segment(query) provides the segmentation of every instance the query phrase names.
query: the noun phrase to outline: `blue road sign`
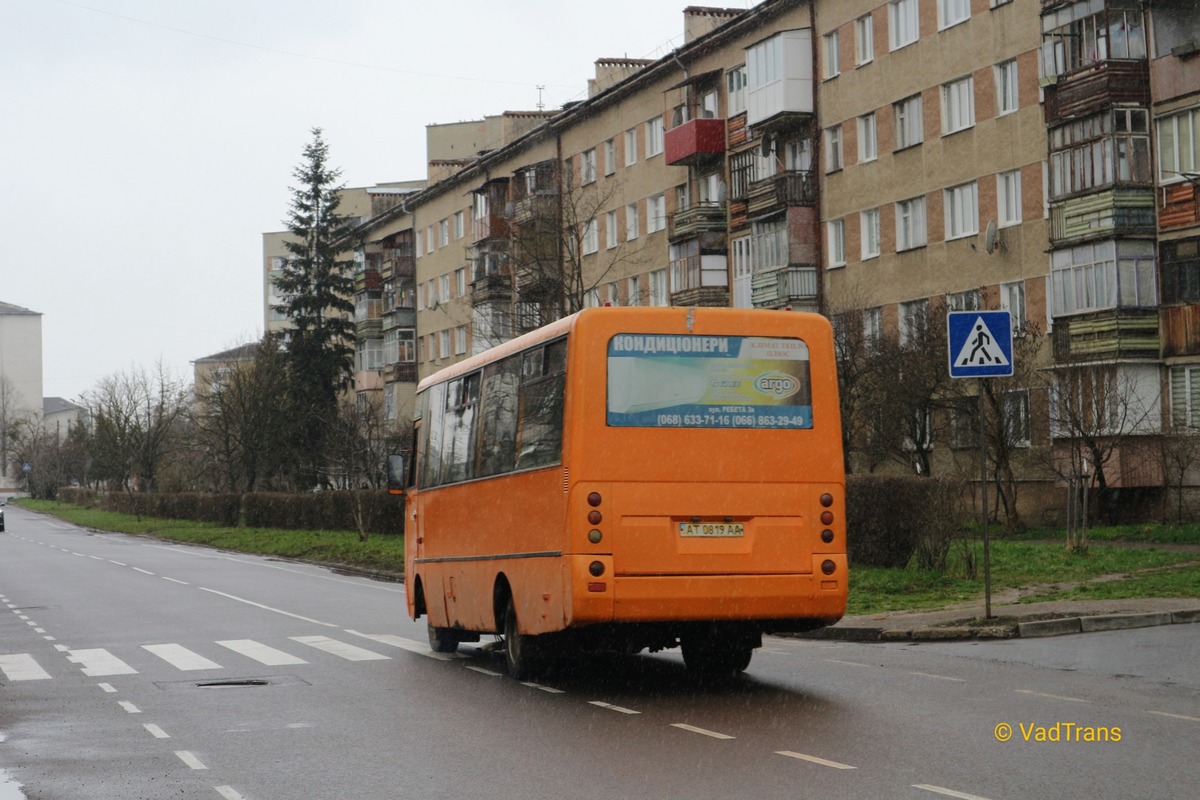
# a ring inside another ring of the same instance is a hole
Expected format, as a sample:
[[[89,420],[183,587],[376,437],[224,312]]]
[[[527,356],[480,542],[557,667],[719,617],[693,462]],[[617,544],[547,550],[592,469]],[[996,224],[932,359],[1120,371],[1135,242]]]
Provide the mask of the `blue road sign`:
[[[950,312],[947,317],[949,370],[951,378],[971,378],[1009,376],[1013,375],[1012,332],[1010,311],[966,311],[962,312]]]

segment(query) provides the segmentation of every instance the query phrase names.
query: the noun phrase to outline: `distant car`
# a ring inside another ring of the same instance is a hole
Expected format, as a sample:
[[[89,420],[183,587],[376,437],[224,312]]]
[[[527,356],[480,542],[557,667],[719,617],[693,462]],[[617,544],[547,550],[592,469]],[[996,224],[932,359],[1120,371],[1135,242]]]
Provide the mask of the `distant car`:
[[[4,521],[4,517],[3,502],[0,502],[0,532],[3,532],[5,530]]]

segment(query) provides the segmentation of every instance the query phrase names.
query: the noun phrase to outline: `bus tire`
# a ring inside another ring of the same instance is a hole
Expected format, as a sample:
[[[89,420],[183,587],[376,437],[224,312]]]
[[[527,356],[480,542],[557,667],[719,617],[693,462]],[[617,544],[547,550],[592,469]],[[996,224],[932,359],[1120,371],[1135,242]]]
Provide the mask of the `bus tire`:
[[[436,627],[430,622],[427,627],[429,644],[432,650],[437,653],[456,653],[460,642],[457,634],[453,629],[447,628]]]
[[[712,636],[697,635],[682,638],[681,648],[685,664],[688,670],[702,676],[715,677],[733,677],[741,673],[748,667],[752,657],[754,648],[752,644],[736,640],[727,640]]]
[[[536,645],[533,641],[534,637],[519,633],[517,615],[511,595],[507,601],[504,613],[504,649],[507,672],[515,680],[526,680],[532,676],[536,663]]]

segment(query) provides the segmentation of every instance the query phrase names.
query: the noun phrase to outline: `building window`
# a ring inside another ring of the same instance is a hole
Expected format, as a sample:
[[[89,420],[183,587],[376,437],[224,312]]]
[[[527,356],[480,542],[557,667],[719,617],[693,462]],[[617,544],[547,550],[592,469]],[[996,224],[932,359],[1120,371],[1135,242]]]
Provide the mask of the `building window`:
[[[995,66],[994,71],[996,84],[997,106],[997,115],[1001,116],[1015,112],[1019,109],[1018,78],[1017,60],[1013,59],[1001,63]]]
[[[646,159],[659,154],[663,151],[663,121],[661,117],[657,117],[649,120],[645,123],[646,133]]]
[[[840,74],[839,44],[839,34],[837,29],[823,36],[824,52],[824,78],[829,79],[835,77]]]
[[[967,77],[941,86],[942,109],[942,134],[946,135],[970,128],[975,124],[973,86],[973,77]]]
[[[647,233],[651,233],[663,230],[666,226],[666,215],[665,194],[659,193],[647,199]]]
[[[730,249],[732,256],[733,285],[732,290],[732,308],[753,308],[751,283],[753,271],[752,236],[741,236],[732,240]]]
[[[896,223],[896,239],[898,252],[924,246],[927,242],[927,236],[925,210],[925,197],[919,197],[895,203]]]
[[[464,355],[467,351],[467,326],[461,325],[454,328],[454,355]]]
[[[1141,4],[1093,0],[1071,4],[1042,15],[1043,38],[1040,63],[1041,75],[1046,77],[1063,75],[1111,59],[1143,60],[1147,58],[1146,37]]]
[[[428,246],[428,250],[430,253],[434,252],[436,246],[435,243],[435,228],[433,224],[426,227],[426,239]]]
[[[787,266],[789,257],[787,224],[785,219],[780,218],[772,220],[752,223],[752,257],[754,274],[759,274]]]
[[[1030,426],[1030,414],[1029,391],[1025,389],[1006,391],[1003,397],[1004,414],[1003,418],[1004,432],[1004,441],[1016,447],[1028,447],[1031,441]]]
[[[1200,366],[1182,366],[1170,368],[1171,414],[1172,424],[1175,429],[1190,428],[1200,428]]]
[[[637,203],[625,205],[625,212],[626,240],[631,241],[637,239],[639,235],[639,215]]]
[[[864,309],[862,313],[863,327],[864,337],[867,343],[875,344],[881,341],[883,333],[882,308],[878,307]]]
[[[874,208],[860,213],[861,260],[878,257],[880,253],[880,209]]]
[[[624,136],[625,166],[630,166],[636,163],[638,159],[637,136],[636,128],[632,128],[625,131]]]
[[[888,6],[889,26],[889,48],[894,51],[917,41],[919,37],[919,23],[918,0],[889,0]]]
[[[593,148],[583,152],[580,159],[581,171],[581,185],[586,185],[595,182],[597,177],[596,166],[596,150]]]
[[[669,305],[669,300],[667,286],[667,269],[658,269],[650,272],[648,276],[649,305],[654,306],[665,306]]]
[[[1184,173],[1196,173],[1200,158],[1200,108],[1194,108],[1185,111],[1156,119],[1159,154],[1159,181],[1163,183],[1175,182],[1184,178]]]
[[[1054,199],[1119,183],[1151,184],[1153,180],[1149,148],[1148,116],[1146,110],[1123,108],[1071,122],[1052,129],[1050,133],[1050,192]]]
[[[895,123],[895,150],[901,150],[922,143],[924,130],[922,98],[918,93],[893,104]]]
[[[978,234],[979,230],[978,219],[978,190],[977,181],[944,190],[945,240],[950,240]]]
[[[872,62],[874,57],[873,17],[868,14],[858,18],[855,22],[856,46],[856,64],[860,66]]]
[[[594,218],[585,223],[582,232],[582,251],[584,255],[590,255],[599,251],[598,223]]]
[[[466,289],[467,283],[466,279],[467,269],[465,267],[455,270],[455,279],[456,297],[464,297],[467,293]]]
[[[634,275],[627,278],[627,294],[628,300],[627,305],[632,306],[637,306],[642,305],[641,291],[641,281],[640,276]]]
[[[417,229],[415,236],[415,256],[420,257],[424,255],[424,239],[423,230]]]
[[[615,282],[611,282],[606,285],[605,297],[606,295],[606,303],[610,306],[614,307],[619,305],[619,293],[618,284]]]
[[[449,229],[449,219],[444,219],[439,222],[439,247],[443,247],[448,246],[450,240]]]
[[[465,234],[465,214],[463,211],[459,211],[454,214],[454,239],[462,239]]]
[[[859,117],[857,122],[858,132],[858,162],[868,162],[876,160],[878,156],[877,133],[876,114],[873,112]]]
[[[444,330],[439,332],[438,338],[439,342],[439,352],[438,357],[444,359],[450,357],[450,349],[451,343],[449,330]]]
[[[826,172],[834,172],[843,169],[843,153],[841,124],[827,128],[825,133],[826,145]]]
[[[1200,239],[1193,238],[1160,244],[1163,302],[1168,304],[1181,303],[1200,303]]]
[[[383,344],[382,339],[372,338],[370,339],[362,339],[357,342],[358,371],[364,371],[378,370],[382,368]]]
[[[1025,291],[1024,281],[1013,282],[1000,284],[1000,309],[1009,311],[1012,324],[1013,336],[1023,335],[1026,322]]]
[[[615,142],[612,138],[605,142],[603,147],[604,159],[604,172],[605,176],[614,174],[616,169],[616,157]]]
[[[998,173],[997,178],[997,191],[998,223],[999,227],[1006,227],[1019,224],[1022,220],[1021,174],[1019,169]]]
[[[827,238],[828,266],[832,268],[845,266],[846,262],[845,243],[845,227],[844,218],[827,221]]]
[[[584,307],[589,308],[599,307],[601,305],[600,292],[598,288],[591,288],[585,293],[584,302]]]
[[[440,276],[440,294],[439,296],[442,301],[448,301],[451,297],[450,289],[451,285],[451,276],[448,274]]]
[[[899,340],[901,345],[905,345],[922,338],[928,326],[928,299],[922,299],[899,303]]]
[[[605,226],[606,248],[611,249],[617,247],[618,243],[618,234],[617,211],[608,211],[605,216]]]
[[[1052,315],[1056,316],[1120,307],[1151,307],[1156,304],[1154,243],[1136,240],[1109,241],[1081,245],[1051,253],[1051,273]]]
[[[938,0],[939,31],[967,21],[971,16],[970,0]]]
[[[746,74],[745,67],[738,67],[727,71],[726,76],[726,81],[728,112],[728,116],[732,117],[746,110]]]
[[[947,310],[956,312],[961,311],[977,311],[981,309],[981,299],[979,290],[967,290],[969,291],[960,292],[947,295]]]

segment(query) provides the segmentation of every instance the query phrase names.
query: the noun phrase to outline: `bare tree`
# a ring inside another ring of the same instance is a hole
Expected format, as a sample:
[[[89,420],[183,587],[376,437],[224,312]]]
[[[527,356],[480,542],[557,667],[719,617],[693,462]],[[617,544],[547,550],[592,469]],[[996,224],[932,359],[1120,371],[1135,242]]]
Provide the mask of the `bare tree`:
[[[1171,420],[1170,429],[1163,434],[1158,441],[1164,488],[1161,516],[1163,523],[1167,523],[1170,494],[1174,494],[1175,504],[1175,521],[1180,524],[1189,516],[1185,493],[1185,487],[1189,473],[1200,460],[1200,430],[1183,424],[1183,420]]]
[[[7,477],[10,468],[18,468],[20,463],[12,453],[13,441],[19,430],[33,416],[22,408],[20,394],[6,375],[0,373],[0,477]]]
[[[29,465],[29,470],[25,473],[26,489],[32,497],[55,500],[59,487],[84,482],[86,478],[87,459],[84,446],[85,434],[82,423],[77,422],[70,426],[65,437],[60,437],[57,431],[48,429],[43,421],[33,416],[26,416],[12,430],[11,443],[14,461]]]

